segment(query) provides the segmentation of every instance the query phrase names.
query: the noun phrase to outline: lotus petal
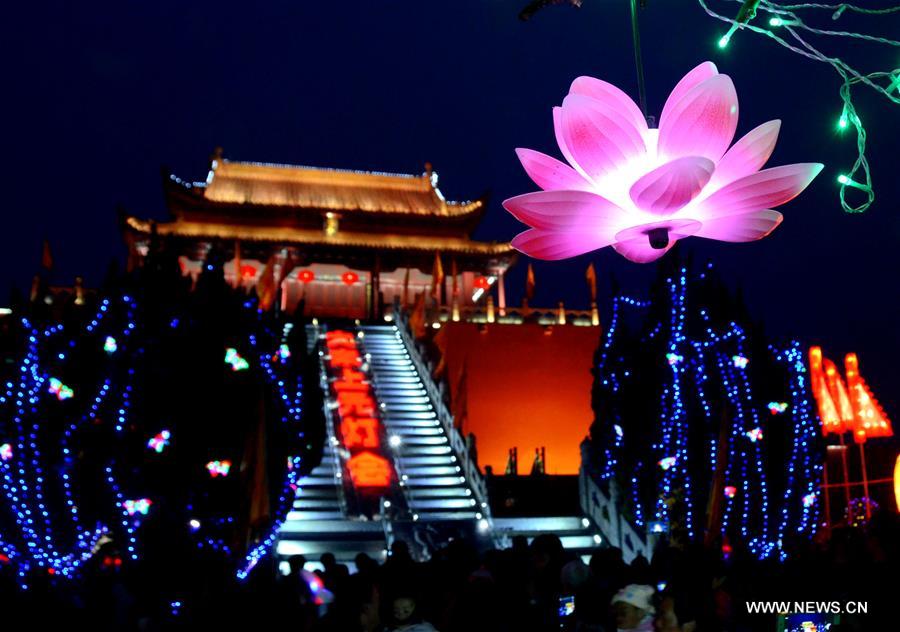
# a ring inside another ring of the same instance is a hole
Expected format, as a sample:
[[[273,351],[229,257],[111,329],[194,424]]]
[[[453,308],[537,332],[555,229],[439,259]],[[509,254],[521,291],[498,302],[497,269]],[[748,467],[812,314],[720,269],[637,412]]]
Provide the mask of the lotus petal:
[[[581,95],[569,95],[564,99],[559,120],[560,127],[557,131],[562,138],[565,147],[564,154],[568,151],[571,158],[572,165],[593,179],[602,177],[626,163],[632,158],[643,154],[646,150],[643,138],[627,118],[617,111],[595,99]]]
[[[591,188],[591,184],[582,176],[570,166],[548,155],[530,149],[518,148],[516,152],[527,174],[541,189],[548,190],[587,190]]]
[[[670,215],[687,204],[700,194],[712,175],[716,165],[710,160],[696,155],[673,160],[657,168],[640,178],[631,188],[629,192],[631,198],[638,207],[659,215]]]
[[[570,87],[569,94],[583,95],[600,101],[609,107],[620,112],[634,124],[636,131],[645,132],[648,128],[646,120],[639,108],[627,94],[612,84],[589,76],[582,76],[575,79]]]
[[[675,158],[689,155],[702,156],[717,162],[722,157],[733,139],[738,119],[738,105],[736,91],[730,78],[726,75],[716,75],[691,88],[684,96],[677,101],[660,121],[658,151],[662,157]]]
[[[587,231],[608,230],[614,234],[622,222],[623,210],[599,195],[584,191],[563,190],[559,191],[543,191],[526,194],[507,199],[503,203],[504,208],[520,221],[535,228],[562,231],[572,231],[583,230]]]
[[[571,232],[559,232],[536,229],[530,229],[516,236],[511,243],[512,247],[529,256],[540,259],[549,260],[557,260],[572,257],[610,245],[613,241],[613,236],[608,233],[596,233],[587,231]]]
[[[675,104],[696,86],[708,79],[719,74],[716,66],[713,62],[707,61],[700,64],[687,73],[675,86],[669,96],[663,108],[660,118],[660,126],[665,118],[666,120]]]
[[[799,163],[771,168],[746,176],[723,187],[705,199],[699,202],[697,207],[691,211],[691,215],[705,222],[715,218],[768,209],[786,203],[803,191],[825,166],[819,163]]]
[[[728,242],[747,242],[762,239],[772,232],[783,220],[783,215],[776,210],[765,210],[718,218],[705,222],[696,236],[711,239]]]
[[[774,150],[780,129],[781,121],[776,119],[760,125],[745,135],[728,150],[716,166],[716,171],[709,184],[710,190],[714,190],[737,179],[759,171],[769,158]]]
[[[633,262],[638,263],[648,263],[660,258],[670,250],[678,239],[670,239],[669,244],[663,249],[656,249],[651,246],[646,236],[640,237],[614,243],[613,248],[621,255]]]

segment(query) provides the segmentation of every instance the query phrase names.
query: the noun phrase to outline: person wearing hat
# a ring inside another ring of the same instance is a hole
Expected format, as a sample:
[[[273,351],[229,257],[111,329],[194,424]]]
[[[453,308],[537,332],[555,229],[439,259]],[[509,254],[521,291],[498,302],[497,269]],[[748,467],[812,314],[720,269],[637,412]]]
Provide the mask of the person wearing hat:
[[[617,631],[653,632],[653,622],[654,608],[652,604],[654,589],[648,585],[631,584],[622,589],[614,595],[611,603],[615,611]]]

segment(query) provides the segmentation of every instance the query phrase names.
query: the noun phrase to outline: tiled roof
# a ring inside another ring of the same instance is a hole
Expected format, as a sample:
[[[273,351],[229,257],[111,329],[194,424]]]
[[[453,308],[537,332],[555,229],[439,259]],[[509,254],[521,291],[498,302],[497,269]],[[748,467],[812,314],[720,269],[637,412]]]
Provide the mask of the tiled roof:
[[[217,239],[282,243],[395,250],[403,250],[473,254],[492,256],[512,255],[514,251],[508,243],[480,242],[461,237],[448,236],[403,235],[384,233],[368,233],[340,231],[333,235],[327,235],[324,231],[289,227],[251,226],[222,223],[199,222],[180,220],[155,224],[158,235],[205,239]],[[150,234],[154,228],[151,222],[128,216],[126,223],[129,228],[139,233]]]
[[[478,200],[470,202],[447,202],[437,187],[437,176],[429,170],[420,175],[407,175],[245,162],[233,162],[219,158],[213,161],[206,185],[202,190],[205,199],[216,203],[307,208],[340,212],[353,211],[410,214],[425,216],[451,217],[470,214],[482,208],[483,202]]]

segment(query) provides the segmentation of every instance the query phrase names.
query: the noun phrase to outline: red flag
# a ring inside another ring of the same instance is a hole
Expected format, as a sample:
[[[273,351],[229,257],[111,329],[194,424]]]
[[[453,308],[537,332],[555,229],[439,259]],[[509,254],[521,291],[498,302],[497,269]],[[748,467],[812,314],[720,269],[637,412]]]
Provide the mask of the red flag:
[[[275,255],[272,255],[267,262],[265,267],[256,285],[256,291],[259,302],[259,308],[265,311],[269,310],[274,303],[277,292],[277,284],[274,273]]]
[[[439,253],[436,252],[432,273],[432,277],[431,296],[439,301],[441,297],[441,288],[444,282],[444,273]]]
[[[588,284],[590,292],[591,302],[596,302],[597,289],[595,268],[592,262],[588,267],[586,271],[586,280]]]
[[[50,247],[49,241],[45,239],[43,242],[42,256],[41,263],[42,267],[47,270],[51,270],[53,267],[53,259]]]
[[[529,262],[527,272],[525,293],[527,301],[531,301],[533,298],[536,284],[534,271],[532,266]]]

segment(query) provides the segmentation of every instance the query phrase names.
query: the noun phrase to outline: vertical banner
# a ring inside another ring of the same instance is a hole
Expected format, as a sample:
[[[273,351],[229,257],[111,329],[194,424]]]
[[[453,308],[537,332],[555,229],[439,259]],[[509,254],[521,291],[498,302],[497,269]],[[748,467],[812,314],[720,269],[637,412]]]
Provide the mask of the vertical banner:
[[[383,429],[378,416],[378,407],[371,384],[366,379],[355,335],[349,331],[338,330],[325,333],[328,373],[333,379],[332,384],[333,394],[336,398],[339,420],[338,432],[343,446],[351,455],[346,464],[355,488],[384,488],[390,485],[394,477],[394,469],[383,448]]]

